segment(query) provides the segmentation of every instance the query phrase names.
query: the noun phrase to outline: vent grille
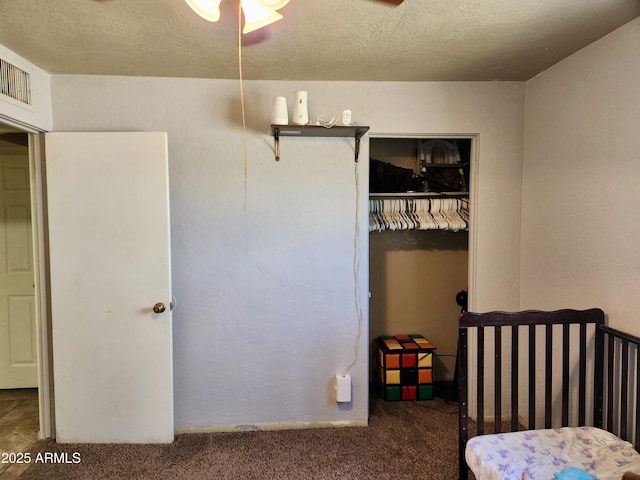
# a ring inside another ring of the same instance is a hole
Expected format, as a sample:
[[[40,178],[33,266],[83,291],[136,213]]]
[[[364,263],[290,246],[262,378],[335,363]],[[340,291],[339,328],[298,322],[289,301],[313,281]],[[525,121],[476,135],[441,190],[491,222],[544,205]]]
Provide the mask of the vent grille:
[[[0,94],[11,98],[24,104],[31,105],[30,74],[0,58]]]

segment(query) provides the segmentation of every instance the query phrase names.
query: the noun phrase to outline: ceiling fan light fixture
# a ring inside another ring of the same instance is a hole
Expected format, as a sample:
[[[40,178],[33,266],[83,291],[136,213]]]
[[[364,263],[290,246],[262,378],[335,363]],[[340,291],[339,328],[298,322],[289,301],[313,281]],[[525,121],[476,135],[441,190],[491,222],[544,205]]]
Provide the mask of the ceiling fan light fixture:
[[[241,3],[245,21],[244,23],[243,34],[246,34],[261,28],[277,21],[283,18],[283,16],[271,8],[265,8],[262,4],[263,0],[242,0]]]
[[[217,22],[220,17],[220,11],[219,7],[221,0],[185,0],[192,10],[204,19],[211,22]]]

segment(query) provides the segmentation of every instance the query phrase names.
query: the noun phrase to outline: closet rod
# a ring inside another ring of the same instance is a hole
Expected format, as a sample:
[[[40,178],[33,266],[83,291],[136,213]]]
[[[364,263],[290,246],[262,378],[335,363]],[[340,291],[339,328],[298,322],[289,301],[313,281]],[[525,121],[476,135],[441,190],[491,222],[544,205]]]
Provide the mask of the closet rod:
[[[400,192],[398,193],[370,193],[368,197],[372,198],[469,198],[469,192]]]

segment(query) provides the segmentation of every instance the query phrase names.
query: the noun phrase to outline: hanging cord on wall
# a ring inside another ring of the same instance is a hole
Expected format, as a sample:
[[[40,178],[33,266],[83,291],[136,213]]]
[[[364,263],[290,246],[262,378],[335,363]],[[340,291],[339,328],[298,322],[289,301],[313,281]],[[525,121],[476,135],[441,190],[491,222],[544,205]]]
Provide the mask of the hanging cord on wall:
[[[358,162],[354,162],[355,166],[354,169],[355,191],[356,196],[355,209],[354,249],[353,264],[354,288],[354,298],[357,321],[357,333],[354,348],[354,360],[343,373],[344,377],[355,364],[358,359],[358,354],[362,325],[362,311],[360,303],[359,272],[360,257],[359,254],[359,214],[360,194],[359,189]]]
[[[238,54],[239,76],[240,94],[242,117],[244,153],[244,189],[243,208],[243,212],[246,211],[247,205],[247,179],[248,175],[247,160],[247,142],[246,131],[245,108],[243,86],[242,61],[242,10],[241,3],[239,0],[238,5]]]

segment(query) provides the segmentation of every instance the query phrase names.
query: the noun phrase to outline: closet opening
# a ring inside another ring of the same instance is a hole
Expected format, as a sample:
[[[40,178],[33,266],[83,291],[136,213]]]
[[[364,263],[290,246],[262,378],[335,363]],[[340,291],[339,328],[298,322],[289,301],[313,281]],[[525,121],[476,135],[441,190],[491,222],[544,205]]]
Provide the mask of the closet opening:
[[[370,136],[369,241],[369,336],[371,375],[371,395],[385,400],[427,400],[437,397],[457,402],[457,355],[458,319],[469,290],[469,222],[470,193],[472,189],[471,164],[475,149],[475,136],[381,136]],[[413,373],[412,365],[399,365],[399,375],[388,375],[393,365],[382,365],[379,338],[404,335],[421,335],[434,345],[430,364],[418,365],[419,376]],[[431,368],[427,375],[419,371],[423,367]],[[431,379],[431,387],[424,386]]]

